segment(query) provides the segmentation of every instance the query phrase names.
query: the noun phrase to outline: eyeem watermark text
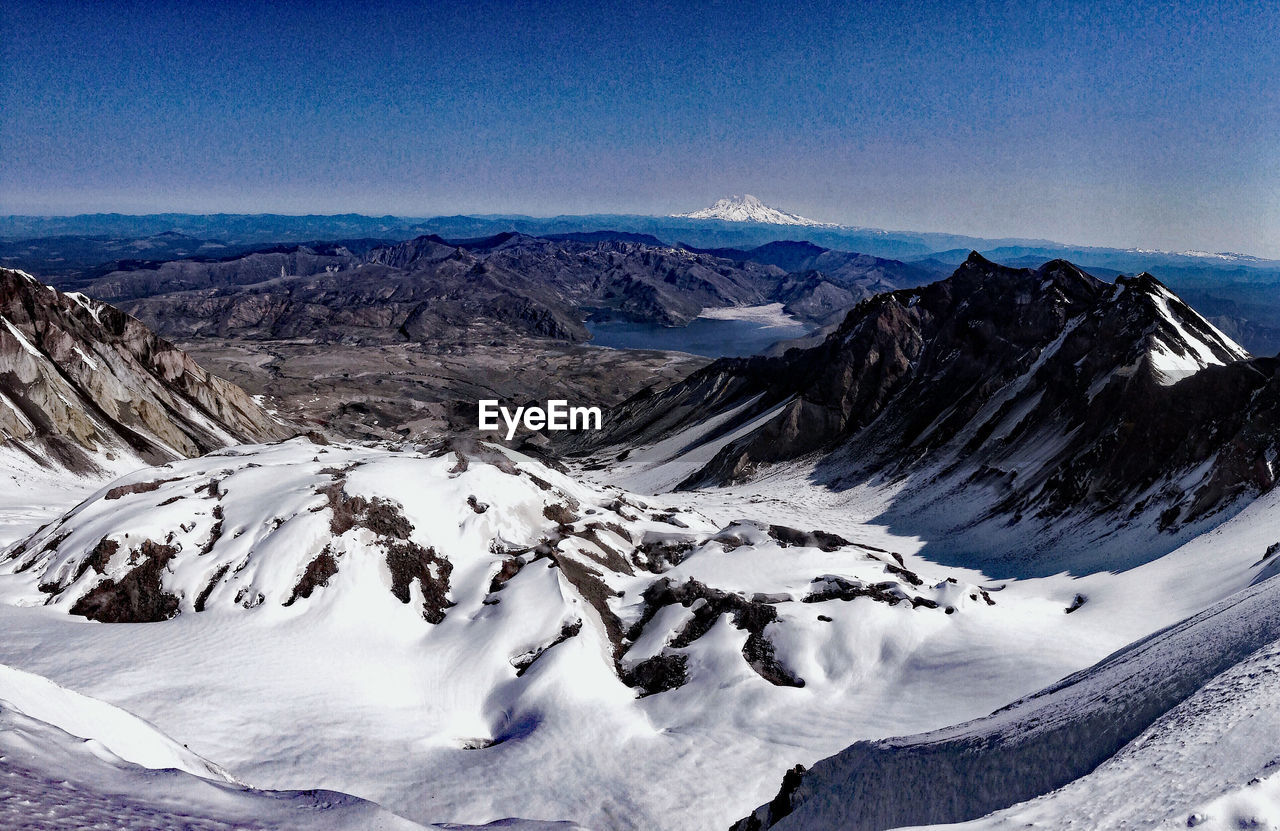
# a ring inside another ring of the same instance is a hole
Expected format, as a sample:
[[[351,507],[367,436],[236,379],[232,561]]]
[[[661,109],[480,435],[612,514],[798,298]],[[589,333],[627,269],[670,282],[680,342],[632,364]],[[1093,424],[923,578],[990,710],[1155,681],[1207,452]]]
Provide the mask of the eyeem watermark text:
[[[505,422],[506,440],[510,441],[521,426],[530,431],[600,430],[602,422],[602,413],[599,407],[569,406],[567,400],[557,399],[547,401],[546,406],[515,407],[514,413],[495,399],[478,400],[478,429],[482,431],[501,431]]]

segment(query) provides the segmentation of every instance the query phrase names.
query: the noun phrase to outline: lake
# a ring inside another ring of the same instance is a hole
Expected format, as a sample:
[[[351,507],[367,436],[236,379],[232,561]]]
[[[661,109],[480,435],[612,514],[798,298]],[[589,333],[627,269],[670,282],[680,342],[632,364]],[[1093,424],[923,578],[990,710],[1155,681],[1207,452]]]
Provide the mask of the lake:
[[[618,349],[652,349],[684,352],[709,357],[739,357],[761,353],[777,341],[803,337],[815,328],[782,312],[782,303],[764,306],[709,309],[685,327],[665,327],[657,324],[620,320],[587,321],[586,325],[593,337],[591,344]]]

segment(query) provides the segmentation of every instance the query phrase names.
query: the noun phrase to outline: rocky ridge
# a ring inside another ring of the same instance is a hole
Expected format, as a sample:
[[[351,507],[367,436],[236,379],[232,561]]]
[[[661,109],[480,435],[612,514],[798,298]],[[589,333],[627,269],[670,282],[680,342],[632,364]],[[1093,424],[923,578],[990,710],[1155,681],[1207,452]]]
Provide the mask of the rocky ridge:
[[[805,461],[815,482],[841,491],[875,480],[902,484],[901,510],[913,511],[912,493],[933,503],[945,495],[953,508],[929,511],[938,533],[989,520],[1016,524],[1026,518],[1045,523],[1075,513],[1150,521],[1160,529],[1177,531],[1273,487],[1280,415],[1280,376],[1276,359],[1252,358],[1148,274],[1106,283],[1061,260],[1033,269],[1007,269],[974,254],[950,278],[921,288],[885,293],[859,304],[821,344],[777,357],[720,360],[662,391],[642,393],[613,412],[603,436],[583,438],[597,446],[637,446],[663,439],[676,449],[667,462],[698,458],[680,485],[687,488],[749,481],[771,465]]]
[[[28,464],[86,472],[157,463],[200,454],[232,444],[282,438],[292,432],[239,388],[205,371],[183,352],[151,332],[141,322],[113,307],[73,292],[64,294],[19,271],[0,269],[0,406],[0,442]]]

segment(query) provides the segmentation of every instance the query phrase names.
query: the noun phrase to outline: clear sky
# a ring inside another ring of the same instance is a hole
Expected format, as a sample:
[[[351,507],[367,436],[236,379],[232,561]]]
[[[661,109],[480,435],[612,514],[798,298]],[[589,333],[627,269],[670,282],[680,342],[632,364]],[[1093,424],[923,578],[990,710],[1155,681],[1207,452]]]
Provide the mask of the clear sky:
[[[727,194],[749,192],[778,207],[818,219],[887,228],[1046,238],[1075,243],[1280,254],[1280,4],[1272,2],[981,3],[487,2],[126,3],[2,1],[0,15],[0,212],[55,214],[101,211],[354,212],[426,216],[444,213],[670,213],[700,208]]]

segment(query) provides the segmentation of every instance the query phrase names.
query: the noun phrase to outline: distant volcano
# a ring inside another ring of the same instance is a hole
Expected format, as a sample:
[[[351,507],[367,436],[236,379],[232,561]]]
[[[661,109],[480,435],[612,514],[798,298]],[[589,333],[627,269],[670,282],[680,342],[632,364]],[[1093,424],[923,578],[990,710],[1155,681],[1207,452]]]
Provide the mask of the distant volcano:
[[[754,196],[748,194],[741,196],[736,195],[719,200],[709,208],[677,216],[695,219],[716,219],[735,222],[749,222],[782,225],[817,226],[829,226],[833,224],[815,221],[804,217],[767,206]]]

